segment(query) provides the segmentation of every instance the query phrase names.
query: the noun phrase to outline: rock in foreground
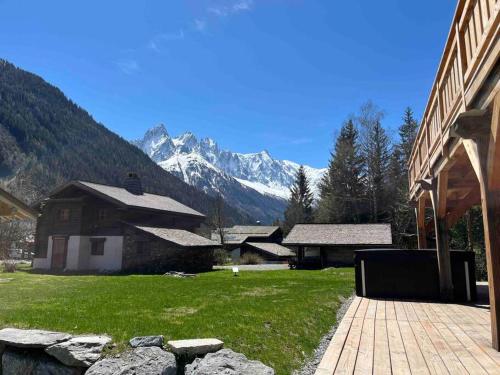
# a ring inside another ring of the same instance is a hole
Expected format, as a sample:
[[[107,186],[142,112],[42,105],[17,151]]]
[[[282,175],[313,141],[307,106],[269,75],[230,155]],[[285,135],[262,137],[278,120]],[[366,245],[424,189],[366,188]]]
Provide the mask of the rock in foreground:
[[[22,352],[7,350],[3,353],[2,360],[2,367],[3,375],[16,375],[27,374],[40,375],[44,374],[57,375],[79,375],[84,373],[84,370],[80,368],[70,367],[64,365],[48,355],[44,354],[43,352],[35,354],[27,354]]]
[[[8,346],[12,346],[20,348],[44,348],[70,339],[71,335],[64,333],[41,330],[25,330],[13,328],[5,328],[0,331],[0,344],[4,344]]]
[[[103,349],[111,342],[111,338],[106,336],[78,336],[66,341],[49,347],[45,349],[47,353],[56,358],[61,362],[68,366],[89,367],[97,361],[101,357]]]
[[[242,353],[236,353],[229,349],[224,349],[214,353],[207,354],[203,359],[198,358],[191,364],[186,366],[185,371],[185,375],[217,375],[221,374],[228,375],[274,375],[275,373],[273,369],[258,361],[248,360]]]
[[[156,375],[175,375],[177,371],[175,356],[171,353],[166,352],[157,347],[140,347],[124,353],[119,356],[111,358],[107,358],[99,361],[89,368],[85,375],[137,375],[141,374]]]
[[[134,348],[139,347],[163,347],[163,343],[164,339],[163,336],[159,335],[161,336],[146,336],[136,337],[132,338],[129,342],[130,346]]]
[[[223,342],[217,339],[211,338],[206,339],[194,339],[184,340],[168,341],[167,345],[170,350],[175,354],[179,356],[185,356],[189,357],[202,356],[208,353],[216,352],[222,348],[224,344]]]

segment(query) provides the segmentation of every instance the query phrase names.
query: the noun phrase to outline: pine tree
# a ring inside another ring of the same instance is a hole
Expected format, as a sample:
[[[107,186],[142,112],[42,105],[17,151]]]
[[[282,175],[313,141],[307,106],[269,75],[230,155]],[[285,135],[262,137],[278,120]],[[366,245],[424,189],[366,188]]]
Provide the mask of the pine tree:
[[[289,232],[294,225],[298,223],[310,223],[313,219],[313,211],[312,207],[313,201],[313,195],[311,191],[308,179],[305,173],[304,167],[301,165],[295,176],[295,181],[290,190],[290,197],[287,208],[285,212],[285,217],[284,228],[285,232]]]
[[[352,120],[349,120],[344,124],[338,137],[329,164],[328,171],[325,175],[320,185],[320,201],[318,207],[318,221],[329,223],[359,223],[362,219],[364,200],[364,180],[363,167],[364,161],[360,151],[360,147],[358,143],[358,132]]]
[[[412,109],[410,107],[406,107],[403,119],[403,124],[399,128],[400,146],[402,153],[404,164],[404,170],[408,170],[406,166],[409,161],[415,139],[417,134],[418,128],[418,124],[414,117]]]
[[[418,128],[418,124],[413,115],[411,108],[407,107],[402,118],[403,122],[399,128],[400,142],[394,146],[391,156],[389,171],[390,185],[389,191],[391,198],[391,222],[393,227],[394,239],[394,243],[400,247],[410,247],[415,245],[404,240],[415,233],[415,221],[414,210],[409,200],[408,173],[408,165]]]
[[[361,108],[361,112],[358,120],[363,129],[362,153],[366,161],[367,192],[369,204],[370,222],[382,222],[387,220],[389,216],[389,212],[387,204],[389,195],[387,190],[388,182],[388,172],[390,153],[389,151],[390,143],[389,139],[381,123],[384,114],[376,108],[370,101]]]

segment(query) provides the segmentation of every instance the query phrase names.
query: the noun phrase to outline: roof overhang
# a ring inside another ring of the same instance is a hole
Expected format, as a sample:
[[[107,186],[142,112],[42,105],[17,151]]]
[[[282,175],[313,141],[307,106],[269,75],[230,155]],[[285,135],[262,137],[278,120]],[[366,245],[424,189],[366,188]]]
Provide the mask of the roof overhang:
[[[38,212],[11,194],[0,188],[0,221],[13,220],[33,220],[37,218]]]

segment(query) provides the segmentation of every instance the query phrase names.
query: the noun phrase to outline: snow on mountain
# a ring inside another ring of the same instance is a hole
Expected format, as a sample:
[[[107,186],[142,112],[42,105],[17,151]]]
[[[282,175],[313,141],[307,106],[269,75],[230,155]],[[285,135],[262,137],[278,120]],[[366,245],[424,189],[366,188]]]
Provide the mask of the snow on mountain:
[[[176,137],[170,137],[163,123],[148,130],[142,139],[133,142],[164,169],[174,174],[186,182],[199,188],[210,194],[220,193],[228,200],[241,200],[241,194],[251,194],[253,200],[258,199],[254,193],[279,201],[279,206],[284,209],[285,203],[289,196],[289,191],[300,164],[291,161],[274,159],[267,151],[247,154],[237,153],[226,150],[220,150],[216,142],[210,138],[198,139],[193,133],[188,132]],[[310,180],[313,192],[317,197],[318,191],[318,185],[326,169],[320,169],[304,166],[306,173]],[[232,195],[228,197],[230,191]]]

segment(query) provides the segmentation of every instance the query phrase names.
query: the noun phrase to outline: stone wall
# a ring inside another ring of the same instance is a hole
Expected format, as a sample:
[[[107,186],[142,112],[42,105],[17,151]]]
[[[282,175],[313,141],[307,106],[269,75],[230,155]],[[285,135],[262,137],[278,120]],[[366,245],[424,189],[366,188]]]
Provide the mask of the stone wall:
[[[192,272],[190,273],[204,272],[212,270],[213,262],[213,249],[203,247],[183,248],[153,236],[130,227],[125,229],[122,270],[126,272],[157,273],[164,273],[170,271]]]
[[[74,336],[66,333],[37,330],[25,330],[13,328],[0,329],[0,375],[40,375],[44,374],[63,375],[80,375],[153,374],[174,375],[181,374],[190,375],[226,373],[227,368],[233,369],[235,374],[274,375],[274,370],[258,361],[249,360],[242,354],[223,348],[224,343],[217,339],[198,339],[169,341],[165,348],[163,336],[134,337],[129,341],[130,348],[116,355],[105,355],[105,349],[113,346],[109,337],[96,335]]]

